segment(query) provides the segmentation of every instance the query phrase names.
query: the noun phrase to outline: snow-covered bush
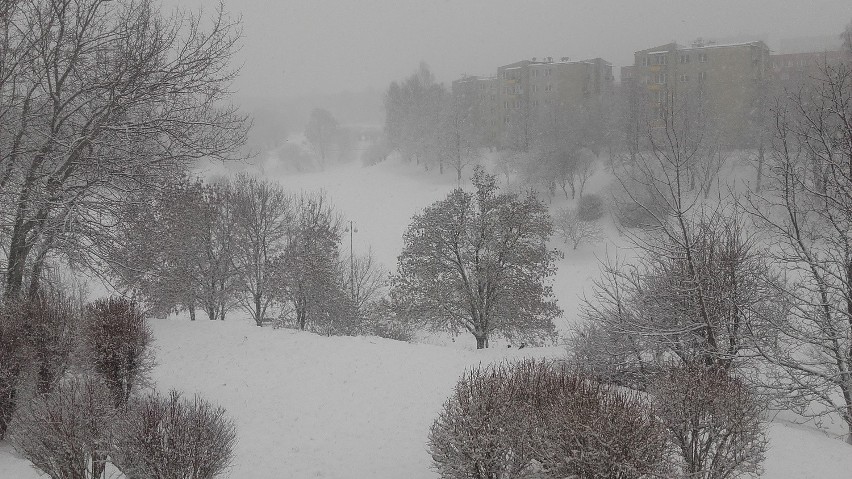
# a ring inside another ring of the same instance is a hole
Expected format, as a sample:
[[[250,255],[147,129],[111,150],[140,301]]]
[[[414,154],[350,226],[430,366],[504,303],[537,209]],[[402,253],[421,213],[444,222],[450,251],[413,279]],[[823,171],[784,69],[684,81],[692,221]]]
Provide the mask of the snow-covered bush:
[[[102,477],[106,459],[112,444],[112,432],[117,416],[109,390],[103,382],[93,377],[78,378],[72,377],[57,384],[53,392],[36,396],[18,409],[10,428],[10,438],[14,447],[39,470],[55,479],[93,479]]]
[[[574,250],[578,247],[580,243],[597,241],[603,238],[604,234],[600,226],[594,221],[590,221],[582,220],[576,210],[564,208],[556,212],[553,218],[554,228],[557,235],[561,237],[566,244],[571,244]]]
[[[654,413],[664,424],[674,451],[674,466],[682,470],[685,477],[696,477],[704,479],[725,479],[760,476],[767,443],[761,418],[766,406],[742,380],[731,376],[724,369],[695,366],[674,368],[659,376],[651,386],[651,391],[654,398]]]
[[[183,399],[178,391],[171,391],[167,398],[152,394],[133,402],[128,416],[117,437],[116,450],[112,456],[112,461],[126,476],[153,479],[176,479],[180,478],[209,479],[225,472],[233,460],[233,451],[236,441],[236,430],[233,422],[227,417],[224,409],[196,396],[193,400]]]
[[[149,348],[152,341],[152,334],[145,321],[143,313],[136,303],[127,299],[115,297],[96,301],[89,306],[83,327],[82,342],[83,359],[96,375],[102,378],[112,394],[115,406],[124,406],[128,401],[133,391],[144,384],[153,365],[153,356]]]
[[[602,197],[595,194],[587,194],[579,197],[577,204],[577,216],[582,221],[596,221],[602,218],[606,211],[606,206]]]
[[[75,340],[79,325],[80,312],[78,307],[61,293],[40,292],[34,295],[23,304],[21,312],[24,317],[27,333],[27,342],[31,364],[36,370],[37,391],[41,394],[50,392],[62,377],[69,366],[70,359],[76,344]]]
[[[604,386],[575,371],[543,361],[525,361],[518,363],[474,368],[465,373],[430,430],[428,445],[435,469],[445,478],[521,477],[637,478],[664,472],[665,434],[660,424],[651,416],[649,407],[639,395]]]

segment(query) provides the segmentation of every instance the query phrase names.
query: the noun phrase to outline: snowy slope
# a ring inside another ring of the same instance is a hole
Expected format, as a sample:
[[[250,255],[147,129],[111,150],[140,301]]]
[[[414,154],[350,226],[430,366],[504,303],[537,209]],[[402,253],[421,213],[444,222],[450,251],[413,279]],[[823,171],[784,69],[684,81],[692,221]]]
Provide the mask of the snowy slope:
[[[235,466],[229,475],[234,478],[370,478],[374,479],[435,478],[424,446],[429,427],[465,366],[522,356],[554,357],[562,353],[559,348],[497,349],[474,351],[403,343],[377,338],[322,337],[310,333],[254,327],[242,322],[224,322],[163,320],[151,322],[155,332],[159,363],[154,375],[160,389],[178,388],[189,393],[197,392],[225,407],[237,423],[239,435]],[[771,447],[766,465],[766,478],[848,478],[852,467],[852,447],[813,430],[777,422],[770,427]],[[24,461],[8,456],[5,447],[0,453],[0,478],[36,478]]]

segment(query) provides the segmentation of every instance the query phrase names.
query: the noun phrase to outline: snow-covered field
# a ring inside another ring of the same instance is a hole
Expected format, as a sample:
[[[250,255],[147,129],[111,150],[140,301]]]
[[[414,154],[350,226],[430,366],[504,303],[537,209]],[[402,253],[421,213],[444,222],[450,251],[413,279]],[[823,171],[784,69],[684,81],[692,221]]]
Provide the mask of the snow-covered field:
[[[231,478],[369,478],[374,479],[435,478],[425,446],[429,426],[463,370],[470,365],[524,356],[555,357],[564,353],[560,347],[516,349],[502,347],[479,351],[472,350],[472,339],[461,335],[452,348],[426,344],[410,344],[377,338],[323,337],[309,333],[256,327],[236,315],[228,322],[153,320],[158,363],[153,376],[160,391],[176,388],[191,394],[196,392],[225,407],[238,425],[239,442]],[[292,191],[325,189],[340,211],[358,225],[354,239],[356,253],[372,248],[377,258],[390,270],[402,245],[402,234],[412,215],[456,186],[454,174],[415,171],[409,166],[392,161],[366,169],[354,164],[330,168],[326,172],[295,175],[273,175]],[[852,472],[852,447],[811,428],[776,419],[769,427],[771,445],[765,465],[767,478],[848,478]],[[597,272],[597,259],[615,246],[608,241],[593,245],[581,245],[576,252],[564,247],[565,257],[560,263],[554,290],[566,314],[561,330],[576,318],[578,297]],[[38,477],[25,460],[15,457],[6,443],[0,443],[0,479],[26,479]],[[601,178],[591,184],[600,187]]]

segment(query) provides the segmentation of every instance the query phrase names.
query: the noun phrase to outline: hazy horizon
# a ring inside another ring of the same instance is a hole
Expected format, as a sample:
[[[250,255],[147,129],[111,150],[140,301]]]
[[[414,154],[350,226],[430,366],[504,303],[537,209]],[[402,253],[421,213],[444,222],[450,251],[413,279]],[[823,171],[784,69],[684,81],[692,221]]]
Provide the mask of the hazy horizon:
[[[735,0],[618,2],[613,0],[531,0],[526,2],[486,0],[449,1],[399,0],[249,0],[242,2],[226,0],[224,8],[234,16],[242,15],[244,30],[242,48],[235,60],[244,67],[234,85],[239,97],[286,99],[307,96],[383,89],[392,81],[407,77],[422,60],[428,64],[440,82],[449,82],[465,74],[492,75],[498,66],[533,57],[546,57],[580,59],[601,57],[618,67],[632,64],[633,52],[673,41],[688,43],[695,39],[758,38],[767,40],[774,49],[782,38],[837,36],[852,18],[852,2],[835,0],[805,2],[760,0],[745,2]],[[208,13],[215,8],[215,0],[164,0],[165,5],[197,10],[202,5]]]

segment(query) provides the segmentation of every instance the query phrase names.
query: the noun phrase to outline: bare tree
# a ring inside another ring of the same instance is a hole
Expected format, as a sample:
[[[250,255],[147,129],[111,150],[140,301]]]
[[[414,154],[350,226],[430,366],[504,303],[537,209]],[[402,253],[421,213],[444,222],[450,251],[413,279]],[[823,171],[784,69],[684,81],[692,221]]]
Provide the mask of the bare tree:
[[[847,442],[852,443],[852,214],[852,74],[852,68],[848,62],[822,65],[822,72],[812,83],[776,107],[772,163],[767,175],[767,191],[749,198],[750,212],[773,240],[767,253],[787,274],[775,284],[787,305],[787,314],[772,319],[773,343],[761,349],[762,355],[772,365],[766,386],[778,390],[788,406],[806,417],[840,416],[848,428]]]
[[[0,220],[8,266],[5,273],[5,297],[16,296],[23,288],[26,276],[36,288],[43,261],[53,250],[73,255],[75,261],[93,265],[101,258],[101,247],[117,222],[117,207],[161,178],[181,172],[198,158],[230,158],[245,139],[246,123],[233,106],[220,106],[235,72],[228,64],[240,36],[239,23],[226,17],[220,7],[207,27],[198,16],[162,16],[155,1],[40,0],[29,2],[4,2],[4,30],[0,74],[0,116],[3,125],[0,141]]]
[[[545,206],[533,194],[520,199],[514,194],[498,193],[497,178],[476,167],[473,179],[476,193],[458,189],[414,217],[404,236],[405,245],[398,261],[398,273],[394,276],[391,295],[400,315],[442,331],[466,331],[474,336],[479,349],[487,347],[489,337],[495,333],[531,341],[539,341],[553,337],[555,327],[552,320],[562,314],[552,297],[548,279],[553,273],[557,251],[548,250],[546,243],[552,233],[552,224]]]
[[[603,232],[599,225],[594,221],[588,221],[580,219],[576,210],[563,208],[554,215],[554,228],[557,234],[567,243],[572,244],[572,249],[576,250],[581,242],[590,242],[603,239]]]
[[[608,263],[602,278],[596,283],[594,296],[585,302],[584,316],[588,325],[578,334],[573,353],[578,364],[597,369],[598,376],[643,389],[650,376],[671,362],[687,365],[697,364],[732,369],[745,366],[754,350],[753,338],[760,338],[765,317],[780,314],[778,296],[769,285],[771,277],[766,259],[735,207],[704,205],[702,187],[691,189],[692,167],[703,148],[700,134],[678,123],[678,110],[664,110],[663,125],[649,134],[650,151],[637,154],[633,168],[619,172],[619,180],[633,206],[647,216],[646,230],[627,234],[639,256],[632,264]]]
[[[341,219],[323,193],[302,195],[295,201],[295,218],[287,248],[279,258],[276,268],[280,275],[282,297],[292,307],[297,327],[303,330],[311,328],[326,333],[332,332],[335,321],[347,321],[346,315],[351,314],[350,301],[339,273],[339,247],[341,231]]]
[[[359,313],[364,311],[370,304],[378,300],[388,285],[389,278],[387,273],[376,260],[371,249],[366,255],[354,255],[350,265],[340,262],[343,267],[341,273],[347,277],[345,282],[349,284],[349,288],[355,310]]]
[[[237,271],[239,295],[238,300],[244,309],[249,312],[257,325],[261,326],[266,318],[268,308],[281,297],[276,292],[273,269],[275,258],[283,254],[288,244],[289,235],[294,228],[294,207],[292,198],[277,184],[245,175],[238,175],[233,184],[234,224],[234,253],[233,258]]]
[[[340,134],[338,122],[329,111],[321,108],[315,108],[311,113],[310,118],[306,126],[305,133],[306,138],[315,148],[320,154],[322,160],[326,160],[326,155],[339,137]]]

